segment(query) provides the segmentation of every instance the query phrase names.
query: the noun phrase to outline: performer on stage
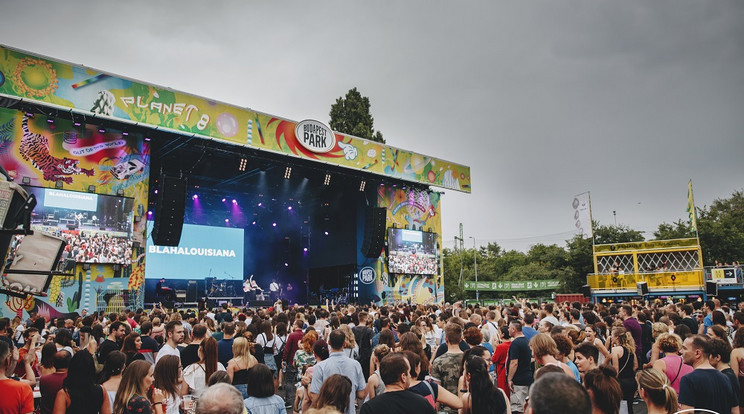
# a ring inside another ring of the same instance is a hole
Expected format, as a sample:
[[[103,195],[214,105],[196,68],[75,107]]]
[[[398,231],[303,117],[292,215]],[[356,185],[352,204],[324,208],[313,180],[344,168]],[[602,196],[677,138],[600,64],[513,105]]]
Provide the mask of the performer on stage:
[[[166,299],[164,300],[171,301],[175,301],[175,291],[171,288],[165,286],[165,279],[161,278],[159,282],[156,285],[156,295],[161,296]]]
[[[276,279],[272,279],[272,281],[269,287],[271,300],[276,301],[279,297],[279,285],[276,281]]]
[[[244,281],[243,289],[246,294],[248,302],[255,301],[259,293],[264,291],[260,288],[253,278],[252,274],[248,279]]]

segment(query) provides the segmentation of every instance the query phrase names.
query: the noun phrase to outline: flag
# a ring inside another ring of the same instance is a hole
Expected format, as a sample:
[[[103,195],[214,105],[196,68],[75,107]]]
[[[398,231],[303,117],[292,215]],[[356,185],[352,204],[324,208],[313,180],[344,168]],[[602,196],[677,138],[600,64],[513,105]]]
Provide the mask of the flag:
[[[592,238],[593,234],[591,212],[590,196],[589,192],[585,192],[574,197],[572,204],[574,211],[574,222],[577,233],[581,234],[583,238]]]
[[[688,184],[688,202],[686,211],[687,211],[690,223],[694,232],[697,233],[696,213],[695,211],[693,194],[692,185],[691,179]]]

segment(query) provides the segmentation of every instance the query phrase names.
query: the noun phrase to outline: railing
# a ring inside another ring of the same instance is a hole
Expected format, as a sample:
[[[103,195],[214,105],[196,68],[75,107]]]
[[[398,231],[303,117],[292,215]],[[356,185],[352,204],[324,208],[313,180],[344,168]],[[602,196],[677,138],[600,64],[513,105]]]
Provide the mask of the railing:
[[[703,289],[704,285],[703,269],[696,270],[667,272],[657,272],[618,274],[588,274],[587,281],[592,290],[614,290],[618,291],[627,290],[629,291],[638,289],[636,283],[646,281],[650,291],[657,289],[670,289],[674,290],[683,289]]]

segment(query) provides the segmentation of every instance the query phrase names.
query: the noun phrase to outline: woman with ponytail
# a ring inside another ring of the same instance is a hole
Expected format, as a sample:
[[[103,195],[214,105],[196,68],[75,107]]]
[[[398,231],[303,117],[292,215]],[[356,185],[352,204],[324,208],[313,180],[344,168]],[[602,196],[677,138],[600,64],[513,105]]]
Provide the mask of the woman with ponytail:
[[[617,378],[617,373],[613,367],[609,365],[604,365],[589,371],[584,375],[584,385],[590,395],[594,409],[593,414],[619,414],[621,403],[623,403],[623,392]]]
[[[623,395],[623,399],[627,404],[627,409],[629,414],[633,414],[633,400],[637,389],[637,385],[634,373],[638,366],[638,361],[635,354],[635,343],[631,334],[623,327],[618,326],[613,328],[611,332],[611,336],[612,346],[611,351],[612,365],[618,373],[617,377],[622,389]]]
[[[117,391],[122,378],[122,372],[126,363],[126,355],[119,351],[113,351],[108,354],[102,371],[99,378],[99,382],[107,392],[109,398],[109,402],[111,406],[111,412],[114,411],[113,407]]]
[[[483,358],[475,356],[470,356],[465,363],[465,374],[466,386],[468,391],[461,396],[463,407],[459,412],[463,414],[511,414],[511,408],[506,395],[503,390],[494,385],[488,370],[488,366]]]
[[[677,412],[678,406],[677,394],[671,386],[666,375],[658,370],[653,368],[649,368],[638,372],[636,376],[640,396],[646,404],[648,414],[671,414]]]

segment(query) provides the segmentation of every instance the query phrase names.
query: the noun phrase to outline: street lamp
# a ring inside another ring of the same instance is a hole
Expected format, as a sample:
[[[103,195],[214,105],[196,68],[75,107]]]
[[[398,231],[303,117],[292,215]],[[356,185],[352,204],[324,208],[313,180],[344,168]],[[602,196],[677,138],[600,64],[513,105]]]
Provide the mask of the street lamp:
[[[469,238],[473,239],[474,243],[474,267],[475,273],[476,293],[476,301],[480,302],[479,301],[479,293],[478,286],[477,281],[478,283],[477,262],[477,255],[476,238],[473,236],[469,236]]]

